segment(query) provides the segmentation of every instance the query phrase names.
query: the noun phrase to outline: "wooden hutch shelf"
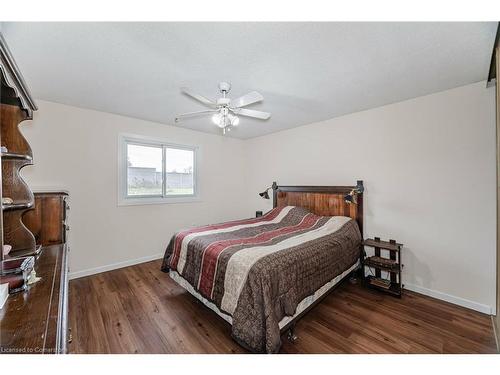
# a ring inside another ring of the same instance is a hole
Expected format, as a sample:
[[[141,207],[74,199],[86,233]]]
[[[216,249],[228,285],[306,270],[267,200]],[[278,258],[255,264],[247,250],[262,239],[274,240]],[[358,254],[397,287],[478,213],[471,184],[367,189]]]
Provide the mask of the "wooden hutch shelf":
[[[4,204],[2,205],[2,209],[4,212],[7,211],[26,209],[29,209],[33,207],[33,202],[24,202],[26,203],[22,203]]]
[[[33,164],[33,154],[30,146],[19,130],[20,123],[32,119],[37,108],[1,33],[0,34],[0,139],[1,144],[0,159],[1,164],[0,181],[1,210],[0,219],[0,282],[9,284],[10,295],[0,311],[0,353],[65,353],[67,340],[68,255],[64,225],[67,194],[57,195],[46,202],[41,195],[36,201],[35,196],[20,174],[20,169]],[[25,285],[29,275],[33,276],[32,269],[42,278],[32,285]],[[17,270],[11,265],[21,258],[29,256]],[[11,249],[8,255],[3,255],[4,245],[10,245]]]
[[[19,124],[24,121],[32,119],[33,111],[37,109],[10,53],[2,37],[0,37],[0,58],[1,101],[0,112],[0,138],[2,150],[0,157],[1,161],[1,167],[2,225],[2,245],[7,244],[12,246],[10,256],[15,256],[16,252],[20,254],[36,253],[35,237],[25,226],[22,221],[23,214],[34,207],[34,196],[29,187],[22,178],[20,174],[21,169],[32,164],[32,150],[28,143],[19,130]],[[3,198],[10,198],[13,203],[8,204],[3,202]]]
[[[1,154],[2,159],[5,160],[17,159],[26,160],[32,161],[32,157],[31,155],[21,154],[11,153],[7,152]]]

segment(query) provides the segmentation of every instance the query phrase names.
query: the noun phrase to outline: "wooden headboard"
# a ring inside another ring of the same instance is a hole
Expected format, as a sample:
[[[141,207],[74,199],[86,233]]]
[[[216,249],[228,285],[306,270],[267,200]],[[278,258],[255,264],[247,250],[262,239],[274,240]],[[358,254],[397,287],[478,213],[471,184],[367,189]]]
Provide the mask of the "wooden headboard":
[[[346,194],[348,194],[354,189],[362,185],[362,181],[358,181],[358,186],[280,186],[273,182],[273,207],[290,206],[298,206],[303,207],[315,214],[323,216],[346,216],[356,220],[359,226],[361,233],[363,233],[363,193],[357,194],[357,204],[347,203],[344,198]]]

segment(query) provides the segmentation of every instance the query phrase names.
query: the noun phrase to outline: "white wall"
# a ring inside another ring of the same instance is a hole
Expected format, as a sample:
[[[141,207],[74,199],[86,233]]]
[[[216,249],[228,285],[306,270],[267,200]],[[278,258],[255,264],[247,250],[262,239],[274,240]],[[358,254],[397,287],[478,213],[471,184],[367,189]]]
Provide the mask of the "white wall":
[[[403,243],[404,283],[409,288],[489,313],[495,305],[496,209],[495,180],[495,92],[482,82],[447,91],[341,117],[253,139],[246,142],[249,169],[248,212],[271,208],[271,202],[260,199],[256,194],[273,181],[286,185],[339,185],[354,184],[358,178],[365,181],[365,236],[379,236],[383,238],[393,238]]]
[[[31,145],[34,153],[34,165],[24,168],[23,175],[31,187],[61,187],[69,190],[71,203],[70,218],[71,230],[69,234],[71,251],[70,266],[72,276],[79,276],[142,260],[157,258],[161,255],[174,231],[189,226],[241,218],[245,213],[240,204],[241,192],[244,187],[242,141],[105,113],[83,109],[37,100],[40,109],[34,115],[34,121],[21,125],[21,130]],[[117,206],[117,159],[118,136],[121,132],[158,137],[175,143],[199,146],[201,202],[136,206]]]

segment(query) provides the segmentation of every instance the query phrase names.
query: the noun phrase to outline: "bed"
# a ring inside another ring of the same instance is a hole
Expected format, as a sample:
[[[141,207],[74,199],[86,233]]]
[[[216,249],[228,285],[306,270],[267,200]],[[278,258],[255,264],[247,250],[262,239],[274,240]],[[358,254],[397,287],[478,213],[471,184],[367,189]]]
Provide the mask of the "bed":
[[[171,278],[232,326],[232,337],[242,346],[254,352],[277,353],[281,345],[281,335],[292,328],[297,320],[313,307],[337,285],[359,267],[362,234],[363,198],[359,188],[363,184],[359,180],[357,186],[279,186],[273,183],[273,209],[261,217],[228,222],[183,230],[175,234],[170,241],[163,260],[162,271],[168,272]],[[358,191],[356,204],[346,202],[345,195]]]

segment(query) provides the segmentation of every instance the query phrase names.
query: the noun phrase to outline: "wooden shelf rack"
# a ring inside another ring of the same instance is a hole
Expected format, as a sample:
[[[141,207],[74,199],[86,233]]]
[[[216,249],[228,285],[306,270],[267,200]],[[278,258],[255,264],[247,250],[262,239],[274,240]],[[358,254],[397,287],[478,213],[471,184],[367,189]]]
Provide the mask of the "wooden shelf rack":
[[[365,285],[392,295],[401,297],[404,287],[401,276],[403,265],[401,261],[401,251],[404,244],[398,243],[394,240],[382,241],[378,236],[373,239],[367,239],[363,241],[363,247],[369,247],[374,248],[374,255],[366,258],[366,250],[363,249],[362,259],[364,280]],[[366,269],[370,269],[375,271],[375,275],[366,275]],[[382,249],[389,253],[389,258],[382,257]],[[388,275],[389,279],[382,277],[382,271]],[[387,283],[387,288],[381,285],[383,280]]]

